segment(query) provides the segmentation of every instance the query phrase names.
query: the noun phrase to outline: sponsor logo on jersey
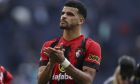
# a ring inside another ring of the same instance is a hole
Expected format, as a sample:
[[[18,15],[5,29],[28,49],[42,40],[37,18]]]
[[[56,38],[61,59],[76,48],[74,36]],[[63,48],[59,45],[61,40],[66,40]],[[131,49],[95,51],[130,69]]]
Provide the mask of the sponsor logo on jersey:
[[[65,71],[64,67],[59,64],[58,69],[59,67],[60,72],[65,72]]]
[[[68,75],[65,73],[64,74],[60,73],[61,74],[53,74],[52,79],[53,80],[59,80],[57,81],[62,80],[72,80],[72,77]]]
[[[88,58],[89,60],[96,61],[99,65],[100,63],[100,58],[98,56],[90,54]]]

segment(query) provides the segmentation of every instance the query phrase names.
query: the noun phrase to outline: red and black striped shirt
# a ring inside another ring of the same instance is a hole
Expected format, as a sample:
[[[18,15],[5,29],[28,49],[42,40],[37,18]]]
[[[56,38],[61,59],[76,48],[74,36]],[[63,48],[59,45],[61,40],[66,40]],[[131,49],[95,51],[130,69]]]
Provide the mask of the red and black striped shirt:
[[[71,63],[73,65],[77,68],[81,70],[83,66],[87,66],[93,68],[95,68],[97,71],[98,69],[99,68],[102,57],[101,56],[101,49],[100,45],[96,42],[89,38],[85,41],[85,39],[84,35],[82,35],[70,41],[65,40],[63,37],[59,38],[59,40],[56,39],[45,42],[42,48],[41,53],[40,62],[40,66],[46,65],[49,60],[48,56],[47,56],[43,53],[44,48],[51,47],[54,42],[58,41],[58,43],[54,45],[57,46],[63,46],[63,48],[65,48],[64,56],[65,54],[65,56]],[[66,73],[65,72],[64,68],[61,66],[59,65],[61,64],[56,64],[53,70],[52,77],[50,81],[50,84],[75,84],[75,83],[72,77]]]

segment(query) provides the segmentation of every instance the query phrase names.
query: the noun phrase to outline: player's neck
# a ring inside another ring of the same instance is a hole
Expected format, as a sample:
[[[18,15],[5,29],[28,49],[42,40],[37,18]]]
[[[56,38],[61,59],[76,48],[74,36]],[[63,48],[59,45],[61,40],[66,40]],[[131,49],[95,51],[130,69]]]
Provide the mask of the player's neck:
[[[75,28],[74,30],[74,28],[70,30],[64,30],[63,35],[63,36],[65,39],[65,40],[69,41],[80,36],[81,34],[81,28]]]

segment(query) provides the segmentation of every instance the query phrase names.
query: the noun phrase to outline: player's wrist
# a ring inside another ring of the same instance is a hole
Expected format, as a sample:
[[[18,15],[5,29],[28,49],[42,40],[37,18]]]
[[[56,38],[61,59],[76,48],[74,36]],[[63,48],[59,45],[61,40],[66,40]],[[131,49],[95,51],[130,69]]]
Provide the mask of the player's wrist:
[[[57,63],[50,61],[47,63],[50,64],[52,66],[53,66]]]
[[[65,58],[63,62],[62,61],[61,66],[64,66],[62,67],[67,68],[71,63]]]

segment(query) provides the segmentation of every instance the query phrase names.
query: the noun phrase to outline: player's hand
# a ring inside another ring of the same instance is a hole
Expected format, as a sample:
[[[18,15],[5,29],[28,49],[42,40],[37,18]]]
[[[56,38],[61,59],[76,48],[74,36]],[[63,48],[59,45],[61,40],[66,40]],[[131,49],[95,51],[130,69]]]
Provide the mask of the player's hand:
[[[49,52],[48,48],[44,48],[44,52],[42,52],[46,55],[45,56],[49,57],[49,62],[52,64],[56,64],[58,62],[54,61],[56,60],[50,59],[49,55],[50,57],[50,50]]]
[[[62,47],[57,47],[53,48],[49,47],[45,49],[45,52],[52,62],[56,62],[60,64],[61,63],[63,62],[65,58],[64,55],[64,49],[60,48]]]

